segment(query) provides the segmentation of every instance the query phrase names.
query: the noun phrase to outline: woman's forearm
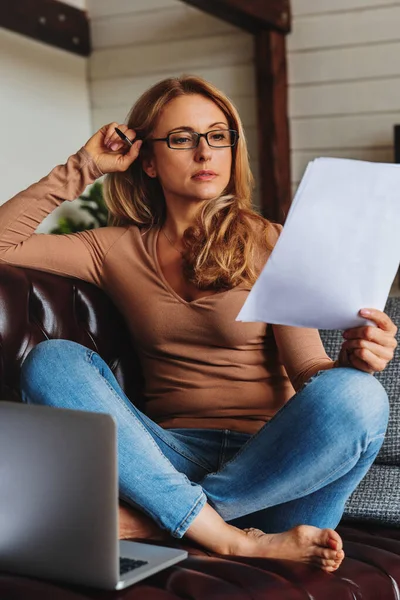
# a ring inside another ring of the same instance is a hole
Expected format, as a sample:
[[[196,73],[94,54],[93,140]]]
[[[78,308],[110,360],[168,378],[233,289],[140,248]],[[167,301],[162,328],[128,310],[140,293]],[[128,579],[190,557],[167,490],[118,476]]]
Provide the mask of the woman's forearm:
[[[0,258],[10,253],[19,244],[27,239],[33,234],[40,223],[56,208],[66,200],[71,201],[80,196],[87,186],[95,181],[102,174],[86,150],[81,148],[77,153],[69,157],[66,164],[56,166],[48,175],[19,193],[0,206]]]

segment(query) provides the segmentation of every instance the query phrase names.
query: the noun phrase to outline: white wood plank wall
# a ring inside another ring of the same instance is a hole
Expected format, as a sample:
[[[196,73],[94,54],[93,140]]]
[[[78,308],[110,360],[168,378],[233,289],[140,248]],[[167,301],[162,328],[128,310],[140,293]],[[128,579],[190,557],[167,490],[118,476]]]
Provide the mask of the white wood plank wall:
[[[113,121],[124,121],[132,105],[143,92],[153,84],[167,77],[180,75],[186,73],[202,76],[216,85],[229,96],[238,109],[242,119],[248,141],[253,173],[258,181],[257,139],[256,134],[256,98],[253,59],[253,37],[239,29],[189,6],[178,0],[87,0],[90,18],[93,52],[89,60],[89,84],[91,97],[94,132],[103,124]],[[258,190],[253,201],[258,206]]]
[[[394,161],[393,142],[393,126],[400,122],[400,63],[398,59],[400,48],[400,0],[291,0],[293,15],[293,31],[288,37],[289,95],[291,135],[293,190],[297,187],[308,161],[318,156],[333,156],[375,161],[390,162]]]

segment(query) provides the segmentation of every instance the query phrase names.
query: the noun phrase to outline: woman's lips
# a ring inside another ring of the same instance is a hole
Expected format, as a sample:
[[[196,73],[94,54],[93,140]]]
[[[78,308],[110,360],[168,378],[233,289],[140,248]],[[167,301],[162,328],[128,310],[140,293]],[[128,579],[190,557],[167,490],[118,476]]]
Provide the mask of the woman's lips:
[[[213,179],[218,175],[212,174],[202,174],[200,175],[196,175],[192,177],[194,180],[199,181],[208,181]]]

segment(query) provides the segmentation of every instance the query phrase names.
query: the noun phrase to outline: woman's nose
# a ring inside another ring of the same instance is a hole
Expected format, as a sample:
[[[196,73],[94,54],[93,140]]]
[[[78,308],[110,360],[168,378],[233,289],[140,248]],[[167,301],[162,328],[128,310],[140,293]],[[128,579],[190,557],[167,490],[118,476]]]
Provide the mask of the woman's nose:
[[[196,152],[198,160],[208,160],[208,159],[211,155],[211,149],[206,140],[204,137],[200,137],[199,143],[197,147]]]

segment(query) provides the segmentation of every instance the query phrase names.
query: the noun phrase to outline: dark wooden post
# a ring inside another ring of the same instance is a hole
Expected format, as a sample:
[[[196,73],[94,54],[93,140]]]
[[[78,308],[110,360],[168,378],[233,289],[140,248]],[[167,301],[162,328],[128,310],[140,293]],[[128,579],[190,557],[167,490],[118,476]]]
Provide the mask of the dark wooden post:
[[[291,202],[290,136],[289,130],[287,81],[286,42],[285,36],[273,30],[263,30],[255,34],[255,60],[257,95],[258,123],[258,143],[261,178],[261,209],[264,216],[269,219],[284,224]]]

